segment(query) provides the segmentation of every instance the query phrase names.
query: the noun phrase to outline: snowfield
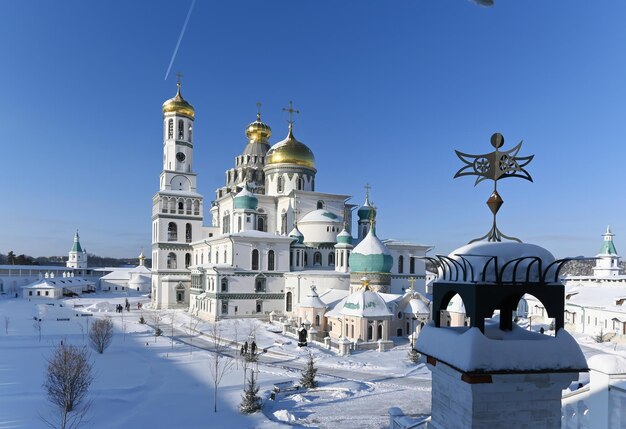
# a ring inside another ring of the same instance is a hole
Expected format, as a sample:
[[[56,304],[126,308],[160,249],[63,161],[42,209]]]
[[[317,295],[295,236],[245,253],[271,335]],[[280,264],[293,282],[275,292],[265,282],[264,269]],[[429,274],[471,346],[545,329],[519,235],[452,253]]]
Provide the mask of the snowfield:
[[[400,345],[388,352],[363,351],[342,358],[318,345],[298,349],[296,339],[282,335],[280,326],[251,319],[220,321],[220,335],[232,343],[232,354],[238,357],[218,388],[217,413],[213,412],[214,391],[209,369],[211,362],[211,324],[199,321],[183,310],[154,312],[148,308],[148,299],[142,296],[130,296],[131,312],[115,313],[115,305],[124,303],[126,296],[100,293],[72,299],[32,302],[3,296],[0,300],[0,429],[35,429],[47,427],[42,418],[53,419],[54,413],[49,406],[42,388],[47,358],[60,341],[77,345],[86,345],[89,326],[95,318],[112,317],[116,332],[111,346],[101,355],[90,351],[96,377],[90,391],[91,406],[85,427],[98,428],[304,428],[387,428],[389,423],[388,408],[398,407],[409,416],[404,420],[418,419],[430,413],[431,374],[423,364],[412,364],[407,360],[408,344]],[[242,415],[238,410],[244,386],[243,360],[239,356],[240,344],[253,338],[262,352],[258,362],[247,366],[257,374],[263,405],[262,411],[252,415]],[[599,353],[612,353],[626,356],[626,345],[597,344],[588,336],[573,334],[587,358]],[[299,389],[298,383],[310,351],[313,355],[318,372],[316,389]],[[154,337],[155,314],[160,314],[163,337]],[[41,342],[33,318],[41,318]],[[268,399],[275,385],[281,386],[273,401]],[[148,324],[139,324],[139,318],[143,315]],[[143,310],[137,310],[137,302],[144,303]],[[579,382],[588,383],[588,376],[584,375]],[[5,334],[5,317],[10,322]]]
[[[116,331],[111,346],[101,355],[90,351],[95,374],[89,397],[93,402],[88,414],[89,422],[83,427],[102,428],[271,428],[304,427],[380,428],[389,426],[388,407],[397,406],[416,417],[430,411],[430,372],[422,365],[410,364],[406,358],[408,345],[383,353],[368,350],[344,358],[317,346],[300,350],[293,338],[281,336],[279,327],[253,320],[231,320],[220,324],[221,335],[233,343],[233,354],[237,356],[234,343],[254,338],[260,350],[266,349],[257,363],[248,366],[257,372],[263,404],[262,412],[243,416],[238,410],[244,383],[244,371],[241,358],[236,360],[218,388],[217,413],[213,412],[213,384],[208,370],[212,354],[204,348],[212,346],[207,335],[193,334],[193,350],[190,344],[190,326],[197,331],[209,333],[210,324],[198,321],[183,310],[161,311],[163,336],[154,337],[152,310],[147,308],[148,300],[142,296],[130,296],[131,312],[115,313],[115,305],[124,303],[125,295],[95,294],[63,300],[30,302],[22,299],[0,297],[0,429],[19,428],[37,429],[47,427],[42,418],[54,421],[54,412],[49,406],[42,387],[47,359],[56,344],[88,345],[87,331],[95,318],[112,317]],[[318,388],[278,392],[274,402],[268,399],[275,384],[297,385],[309,351],[313,353],[318,371]],[[41,342],[33,318],[41,318]],[[137,302],[144,302],[143,310],[137,310]],[[149,324],[138,323],[142,314]],[[4,329],[8,317],[8,335]]]

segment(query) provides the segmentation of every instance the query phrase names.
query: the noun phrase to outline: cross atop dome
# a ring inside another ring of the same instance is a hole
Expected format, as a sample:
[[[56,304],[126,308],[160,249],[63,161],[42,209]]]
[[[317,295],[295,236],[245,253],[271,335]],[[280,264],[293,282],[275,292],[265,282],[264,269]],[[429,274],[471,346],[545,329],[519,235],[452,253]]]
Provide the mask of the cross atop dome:
[[[289,108],[284,108],[281,110],[288,112],[289,112],[289,119],[288,121],[290,130],[292,127],[294,122],[293,117],[293,113],[299,114],[300,112],[299,110],[293,109],[293,103],[290,99],[289,104]]]

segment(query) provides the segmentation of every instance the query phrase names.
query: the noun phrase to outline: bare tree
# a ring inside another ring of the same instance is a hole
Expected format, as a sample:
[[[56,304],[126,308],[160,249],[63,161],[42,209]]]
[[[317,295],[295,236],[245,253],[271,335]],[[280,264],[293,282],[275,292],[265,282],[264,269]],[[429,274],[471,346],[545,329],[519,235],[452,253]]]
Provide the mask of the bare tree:
[[[198,325],[200,321],[200,319],[196,317],[194,319],[194,315],[193,315],[191,310],[189,310],[189,317],[190,317],[188,329],[189,333],[190,349],[190,354],[193,354],[193,337]]]
[[[8,333],[10,322],[10,318],[7,316],[4,317],[5,327],[5,334],[8,335]]]
[[[212,338],[212,344],[209,349],[212,353],[210,358],[209,371],[214,387],[214,412],[217,412],[217,392],[224,375],[233,367],[233,358],[228,353],[229,348],[223,335],[221,327],[218,322],[214,322],[211,326],[210,330]]]
[[[39,340],[39,342],[41,342],[42,324],[42,322],[40,318],[36,318],[33,324],[34,329],[38,332]]]
[[[84,336],[84,328],[81,321],[77,321],[78,326],[79,326],[81,331],[82,343],[84,344],[85,341]]]
[[[94,322],[89,333],[89,338],[91,346],[101,355],[110,344],[113,337],[113,323],[111,319],[107,317],[103,319],[99,319]]]
[[[154,330],[155,340],[155,344],[157,340],[157,337],[161,335],[162,333],[162,329],[161,331],[160,324],[162,323],[163,317],[163,313],[161,309],[156,309],[152,311],[151,316],[155,331]]]
[[[43,385],[50,403],[58,414],[58,420],[52,421],[41,418],[49,427],[63,429],[74,429],[79,427],[84,421],[90,406],[92,402],[86,400],[89,388],[93,380],[92,365],[89,360],[89,354],[86,348],[62,344],[55,348],[51,357],[47,360],[48,364]]]
[[[171,318],[170,324],[171,332],[171,348],[174,349],[174,329],[175,313],[176,315],[175,310],[172,310],[170,314]]]

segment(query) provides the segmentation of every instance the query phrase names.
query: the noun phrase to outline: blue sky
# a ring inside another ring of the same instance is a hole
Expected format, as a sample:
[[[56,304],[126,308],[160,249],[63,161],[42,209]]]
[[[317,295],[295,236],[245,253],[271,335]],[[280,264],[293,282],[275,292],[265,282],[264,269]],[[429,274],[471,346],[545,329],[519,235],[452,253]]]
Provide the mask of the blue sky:
[[[191,1],[4,1],[0,24],[2,52],[0,114],[3,153],[0,251],[40,255],[67,254],[76,227],[88,251],[103,256],[134,256],[150,245],[151,198],[157,190],[162,156],[161,103],[175,94],[175,71],[183,72],[183,95],[195,106],[195,167],[207,208],[216,188],[224,184],[224,173],[245,146],[244,127],[255,118],[257,100],[262,102],[263,119],[273,128],[272,144],[286,135],[286,114],[280,110],[291,100],[301,112],[294,127],[295,135],[315,152],[318,168],[316,190],[350,194],[361,204],[366,181],[372,184],[372,199],[379,208],[378,235],[435,245],[437,253],[446,253],[489,230],[491,218],[485,203],[492,189],[489,181],[474,187],[472,178],[451,179],[461,165],[453,149],[476,154],[490,151],[489,136],[497,130],[505,134],[505,150],[524,139],[522,154],[536,154],[528,168],[536,182],[506,179],[498,185],[504,202],[498,222],[503,232],[546,247],[558,256],[593,255],[600,249],[602,230],[611,223],[618,251],[626,247],[626,206],[624,198],[626,139],[626,1],[497,1],[489,9],[464,0],[374,2],[370,1],[227,1],[197,1],[168,80],[163,79]]]

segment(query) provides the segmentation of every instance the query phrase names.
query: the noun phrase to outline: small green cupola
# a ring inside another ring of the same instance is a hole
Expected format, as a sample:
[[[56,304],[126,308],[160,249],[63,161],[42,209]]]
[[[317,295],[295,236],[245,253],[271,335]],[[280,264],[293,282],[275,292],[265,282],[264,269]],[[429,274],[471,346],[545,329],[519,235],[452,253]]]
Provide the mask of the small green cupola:
[[[357,214],[360,221],[369,221],[376,216],[376,209],[370,204],[369,197],[369,190],[366,194],[365,203],[358,209]]]
[[[611,231],[610,226],[608,226],[604,235],[603,233],[603,238],[604,238],[602,247],[599,255],[617,255],[617,253],[613,240],[614,235]]]
[[[245,183],[241,191],[235,195],[234,200],[233,198],[234,209],[252,210],[256,210],[258,205],[258,199],[253,193],[249,191],[247,187],[247,183]]]
[[[338,234],[336,239],[338,244],[352,244],[353,238],[351,234],[346,230],[344,225],[343,230]]]
[[[288,236],[294,239],[294,240],[292,244],[303,244],[304,240],[304,236],[300,230],[298,228],[296,224]]]
[[[71,249],[70,252],[77,252],[82,253],[83,251],[82,247],[79,240],[79,235],[78,230],[77,230],[74,236],[73,244]]]

